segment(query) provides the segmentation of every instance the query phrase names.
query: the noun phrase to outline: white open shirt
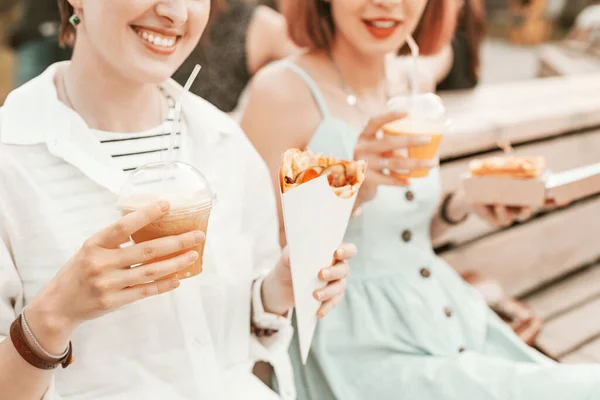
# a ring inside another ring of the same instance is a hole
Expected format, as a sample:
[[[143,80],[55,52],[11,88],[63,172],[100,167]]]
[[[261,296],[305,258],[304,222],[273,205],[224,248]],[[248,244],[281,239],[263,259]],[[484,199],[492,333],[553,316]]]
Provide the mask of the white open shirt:
[[[251,284],[275,265],[280,255],[275,199],[267,168],[237,124],[204,100],[189,94],[182,105],[182,138],[184,151],[180,159],[199,168],[209,180],[218,199],[211,214],[204,259],[204,271],[200,276],[182,281],[182,285],[173,292],[134,303],[98,319],[84,323],[72,337],[75,363],[66,369],[58,368],[45,399],[275,399],[279,398],[250,373],[254,360],[268,360],[275,366],[283,399],[296,398],[287,350],[292,332],[288,319],[264,313],[260,299],[260,286]],[[93,233],[118,219],[120,215],[115,205],[120,188],[126,178],[80,117],[58,100],[53,80],[56,70],[67,63],[52,66],[40,76],[11,93],[0,111],[0,341],[7,339],[10,324],[22,309]],[[250,335],[250,303],[261,326],[279,328],[278,334],[261,341]],[[178,98],[182,88],[171,80],[163,86],[174,98]]]

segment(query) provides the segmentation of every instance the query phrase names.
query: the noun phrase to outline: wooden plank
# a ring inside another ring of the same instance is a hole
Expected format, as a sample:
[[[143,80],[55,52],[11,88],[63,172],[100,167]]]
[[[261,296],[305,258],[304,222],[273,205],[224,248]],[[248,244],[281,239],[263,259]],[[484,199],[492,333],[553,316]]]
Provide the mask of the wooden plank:
[[[563,313],[593,299],[600,298],[600,265],[595,265],[578,274],[574,275],[563,281],[557,283],[541,292],[521,300],[529,306],[537,317],[546,320]]]
[[[600,247],[597,239],[600,235],[600,226],[598,222],[600,213],[600,201],[596,198],[533,220],[527,224],[517,226],[480,239],[441,254],[452,266],[460,272],[475,270],[499,281],[510,296],[519,296],[545,283],[584,265],[593,263],[600,258]]]
[[[563,357],[558,360],[562,363],[569,364],[592,364],[598,362],[594,358],[586,354],[581,353],[578,351],[574,351],[576,352],[570,353]]]
[[[553,44],[543,46],[539,51],[540,63],[540,67],[553,71],[557,75],[596,73],[600,70],[600,60],[592,56],[586,54],[581,51],[574,51],[561,45]]]
[[[561,358],[561,362],[570,363],[596,363],[600,362],[600,338],[598,338],[578,349],[574,351],[569,353],[565,356]]]
[[[598,162],[600,158],[598,151],[600,147],[600,129],[576,135],[556,138],[548,141],[516,147],[514,151],[514,155],[543,155],[546,159],[549,168],[554,172],[558,172]],[[484,234],[498,230],[475,217],[471,217],[463,224],[447,231],[443,236],[436,238],[435,246],[451,243],[459,244],[472,240]],[[460,183],[460,178],[468,169],[469,158],[458,161],[443,163],[441,169],[441,178],[444,191],[452,191],[457,189]],[[499,155],[503,153],[499,151],[490,155]]]
[[[455,133],[447,135],[440,151],[442,159],[470,154],[495,148],[498,140],[509,140],[513,144],[556,135],[571,131],[600,125],[600,88],[600,74],[581,75],[539,79],[523,82],[484,85],[471,91],[457,92],[443,95],[448,112],[453,121]]]
[[[557,358],[565,356],[574,350],[578,348],[586,341],[596,337],[600,334],[600,318],[596,318],[600,313],[600,298],[584,305],[573,311],[550,321],[546,323],[544,328],[538,337],[536,345],[548,354]]]

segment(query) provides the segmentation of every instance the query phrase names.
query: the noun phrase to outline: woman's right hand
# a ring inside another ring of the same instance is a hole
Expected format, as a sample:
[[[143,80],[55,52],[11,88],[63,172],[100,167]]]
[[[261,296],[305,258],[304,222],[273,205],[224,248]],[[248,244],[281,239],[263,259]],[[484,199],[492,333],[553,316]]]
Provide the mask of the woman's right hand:
[[[417,169],[432,168],[438,165],[439,160],[416,160],[400,155],[398,150],[427,145],[431,138],[419,136],[401,136],[383,135],[381,129],[384,124],[406,117],[406,113],[398,111],[390,111],[371,118],[359,138],[354,155],[354,160],[365,160],[368,164],[365,180],[358,195],[357,205],[370,201],[374,198],[380,185],[389,186],[406,186],[410,183],[405,179],[390,176],[390,171],[400,170],[407,171]]]
[[[139,300],[171,291],[180,285],[176,278],[160,279],[194,263],[198,257],[197,252],[191,251],[159,261],[153,261],[195,247],[206,239],[202,231],[194,231],[176,236],[170,236],[125,247],[120,246],[129,241],[132,234],[161,218],[169,209],[169,203],[161,201],[126,215],[116,222],[90,237],[81,248],[27,307],[26,316],[29,324],[40,344],[49,352],[62,353],[76,327],[84,321],[94,319],[121,307]],[[130,266],[142,264],[134,268]]]

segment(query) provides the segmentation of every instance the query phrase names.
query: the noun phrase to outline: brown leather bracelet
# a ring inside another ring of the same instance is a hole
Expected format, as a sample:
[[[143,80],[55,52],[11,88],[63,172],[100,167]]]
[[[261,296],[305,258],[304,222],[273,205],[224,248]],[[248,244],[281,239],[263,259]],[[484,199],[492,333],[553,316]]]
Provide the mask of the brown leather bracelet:
[[[469,213],[466,213],[463,217],[458,220],[451,219],[448,214],[448,207],[450,202],[454,196],[454,192],[449,192],[451,193],[446,194],[444,198],[440,207],[440,212],[439,214],[442,220],[447,224],[453,226],[458,225],[466,221],[469,216]]]
[[[10,328],[10,337],[15,348],[22,358],[31,365],[39,369],[46,370],[50,370],[55,369],[58,365],[62,365],[63,368],[67,368],[74,360],[72,356],[72,344],[69,342],[68,352],[64,357],[55,361],[49,361],[39,356],[31,347],[29,343],[26,339],[22,324],[22,316],[20,315],[12,324]]]

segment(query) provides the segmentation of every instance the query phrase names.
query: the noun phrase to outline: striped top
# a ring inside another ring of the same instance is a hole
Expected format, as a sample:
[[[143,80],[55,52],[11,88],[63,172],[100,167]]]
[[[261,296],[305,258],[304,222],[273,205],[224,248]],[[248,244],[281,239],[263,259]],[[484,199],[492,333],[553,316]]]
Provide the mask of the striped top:
[[[96,130],[91,130],[94,135],[100,142],[107,153],[111,155],[119,168],[127,172],[135,170],[139,166],[149,163],[167,160],[169,156],[168,151],[175,109],[175,103],[174,99],[163,91],[164,95],[166,96],[169,108],[165,121],[160,125],[140,133],[119,133]],[[178,160],[180,152],[181,133],[179,128],[176,133],[176,137],[173,157]]]

